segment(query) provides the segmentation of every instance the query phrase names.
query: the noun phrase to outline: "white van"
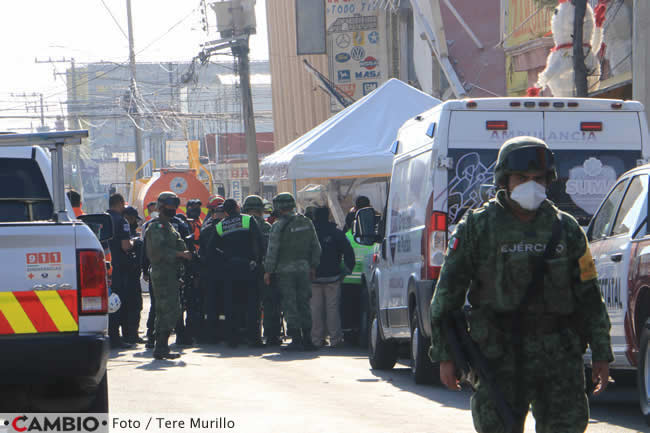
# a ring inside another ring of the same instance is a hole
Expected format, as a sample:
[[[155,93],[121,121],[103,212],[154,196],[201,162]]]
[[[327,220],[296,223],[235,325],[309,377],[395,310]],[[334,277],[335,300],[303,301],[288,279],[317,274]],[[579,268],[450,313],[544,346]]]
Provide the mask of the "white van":
[[[383,241],[377,252],[369,287],[369,357],[372,368],[388,369],[394,366],[402,346],[410,343],[411,368],[416,383],[431,382],[438,377],[427,355],[430,342],[429,305],[442,264],[449,234],[467,210],[477,207],[494,195],[493,172],[499,148],[509,138],[525,135],[543,138],[555,153],[559,179],[549,188],[549,198],[562,209],[572,214],[585,227],[620,174],[648,160],[650,154],[646,117],[641,103],[616,100],[569,98],[487,98],[474,100],[454,100],[448,101],[406,122],[400,130],[393,148],[395,155],[385,215]]]

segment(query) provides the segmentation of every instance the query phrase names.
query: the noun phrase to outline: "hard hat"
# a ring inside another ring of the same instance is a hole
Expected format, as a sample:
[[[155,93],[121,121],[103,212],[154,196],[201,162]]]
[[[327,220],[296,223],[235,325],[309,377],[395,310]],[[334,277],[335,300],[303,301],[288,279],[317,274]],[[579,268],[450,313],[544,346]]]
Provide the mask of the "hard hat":
[[[292,209],[296,207],[296,204],[294,196],[291,193],[286,192],[276,195],[273,199],[273,205],[274,209],[283,210]]]
[[[223,197],[215,194],[210,196],[207,204],[207,208],[213,210],[217,209],[218,207],[222,205],[225,200]]]
[[[121,301],[119,295],[116,293],[112,293],[109,297],[108,304],[108,309],[109,313],[114,313],[118,311],[120,309],[121,305]]]
[[[542,170],[548,174],[550,183],[558,178],[553,153],[548,146],[543,140],[534,137],[526,136],[520,136],[507,140],[500,148],[494,173],[495,182],[498,187],[504,187],[507,182],[507,175],[516,172],[524,172]]]
[[[158,204],[169,205],[167,206],[178,207],[180,204],[180,200],[177,195],[173,192],[167,191],[160,193],[157,200]]]
[[[264,210],[264,204],[263,200],[260,196],[256,195],[251,195],[246,197],[243,203],[242,210],[244,212],[251,210]]]

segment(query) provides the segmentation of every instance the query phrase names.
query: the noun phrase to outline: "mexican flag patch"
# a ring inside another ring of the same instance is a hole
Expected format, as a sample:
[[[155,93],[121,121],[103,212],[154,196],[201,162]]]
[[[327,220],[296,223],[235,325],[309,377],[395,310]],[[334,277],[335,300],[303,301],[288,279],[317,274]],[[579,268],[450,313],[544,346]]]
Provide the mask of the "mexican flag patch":
[[[453,236],[452,236],[449,241],[448,248],[449,251],[454,251],[458,248],[459,244],[459,240],[457,237]]]

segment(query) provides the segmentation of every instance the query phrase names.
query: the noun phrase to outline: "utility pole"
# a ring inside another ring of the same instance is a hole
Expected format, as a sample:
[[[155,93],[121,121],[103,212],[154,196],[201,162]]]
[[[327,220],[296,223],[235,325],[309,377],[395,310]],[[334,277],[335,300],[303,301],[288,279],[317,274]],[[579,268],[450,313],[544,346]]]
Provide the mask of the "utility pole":
[[[586,11],[586,0],[574,0],[575,10],[574,24],[573,55],[574,77],[576,92],[576,96],[581,97],[588,97],[588,87],[587,76],[588,72],[585,63],[583,40],[583,35],[584,19]],[[593,47],[592,49],[597,49],[597,47]]]
[[[248,34],[246,38],[237,45],[233,47],[233,54],[238,58],[238,66],[240,78],[240,87],[242,103],[242,109],[246,141],[246,145],[248,162],[249,188],[249,194],[255,194],[262,195],[262,188],[259,179],[259,166],[253,103],[250,79],[249,44]]]
[[[36,58],[34,63],[48,63],[52,64],[59,63],[70,63],[70,70],[63,73],[54,72],[55,80],[57,75],[66,75],[66,79],[68,84],[68,89],[67,96],[72,99],[68,101],[67,108],[69,119],[69,124],[68,129],[75,130],[81,129],[81,127],[77,113],[79,112],[78,106],[77,79],[75,58],[66,59],[64,56],[61,60],[54,60],[50,59],[41,61]],[[77,169],[77,176],[72,181],[76,189],[83,194],[83,181],[81,177],[81,146],[75,146],[72,148],[64,151],[64,157],[67,157],[67,163],[72,163]],[[65,124],[63,120],[55,122],[55,130],[65,130]]]
[[[51,63],[49,64],[62,63],[70,63],[70,73],[60,73],[54,72],[55,77],[56,79],[56,75],[66,75],[66,77],[69,81],[69,89],[71,92],[71,101],[68,102],[68,112],[70,116],[70,120],[69,129],[75,130],[80,128],[78,117],[74,113],[78,110],[77,105],[77,81],[75,58],[66,59],[64,56],[61,60],[53,60],[50,58],[47,60],[41,60],[35,59],[35,64]],[[76,146],[75,151],[78,155],[79,150]]]
[[[139,115],[137,104],[133,105],[136,100],[137,91],[136,78],[136,66],[134,46],[133,31],[131,8],[131,0],[126,0],[128,27],[129,51],[129,57],[131,73],[131,81],[130,85],[131,97],[131,103],[134,109],[133,112],[133,117],[135,133],[135,152],[136,166],[137,168],[141,167],[143,161],[142,154],[142,132],[140,128]],[[139,171],[138,175],[140,178],[141,174]]]
[[[242,0],[235,0],[232,4],[232,11],[234,27],[233,32],[233,37],[239,37],[232,46],[233,55],[238,59],[238,65],[240,80],[240,88],[242,103],[242,111],[245,133],[248,164],[248,172],[249,194],[255,194],[262,195],[262,186],[259,180],[259,166],[253,103],[250,79],[249,42],[250,34],[255,31],[245,25],[246,21],[244,6]]]
[[[40,93],[40,104],[41,122],[41,127],[43,128],[45,127],[44,114],[44,110],[43,95],[44,94]]]
[[[255,0],[227,0],[210,4],[217,16],[217,31],[221,33],[222,39],[206,43],[198,56],[201,62],[206,62],[211,53],[224,49],[230,48],[238,61],[238,70],[240,78],[240,88],[242,103],[242,113],[245,132],[248,163],[248,172],[249,194],[263,194],[263,187],[259,179],[259,165],[253,104],[250,80],[249,42],[250,35],[255,33],[255,15],[254,10]]]

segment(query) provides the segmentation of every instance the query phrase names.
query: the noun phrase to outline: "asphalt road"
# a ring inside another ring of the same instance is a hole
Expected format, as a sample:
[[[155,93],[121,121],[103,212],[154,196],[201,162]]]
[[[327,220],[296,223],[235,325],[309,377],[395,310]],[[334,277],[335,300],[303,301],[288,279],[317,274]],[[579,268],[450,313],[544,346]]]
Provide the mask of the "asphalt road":
[[[222,424],[232,422],[235,428],[225,430],[240,432],[474,432],[469,406],[469,392],[450,392],[438,386],[414,385],[406,364],[399,364],[391,371],[371,371],[364,350],[352,348],[323,349],[309,353],[288,353],[280,350],[240,347],[235,349],[219,344],[181,349],[184,355],[178,360],[154,361],[150,351],[139,345],[136,349],[114,352],[109,363],[109,394],[111,415],[125,420],[155,418],[149,430],[156,426],[156,416],[187,420],[194,415],[206,419],[220,419]],[[610,392],[592,404],[588,432],[627,432],[650,431],[642,420],[634,388],[613,387]],[[532,415],[527,419],[526,432],[535,432]],[[158,431],[172,431],[163,428]]]

